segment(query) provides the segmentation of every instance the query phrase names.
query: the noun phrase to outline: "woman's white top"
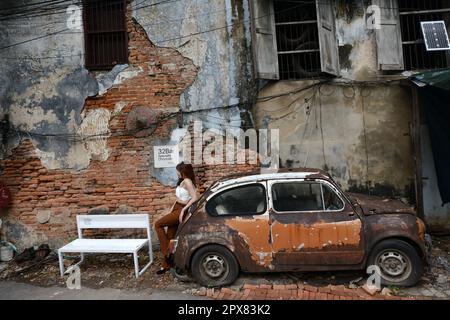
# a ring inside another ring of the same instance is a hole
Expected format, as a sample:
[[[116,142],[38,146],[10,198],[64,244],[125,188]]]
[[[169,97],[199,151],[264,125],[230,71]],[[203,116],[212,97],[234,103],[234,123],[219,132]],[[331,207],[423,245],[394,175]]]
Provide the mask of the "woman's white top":
[[[189,193],[186,189],[180,186],[177,186],[176,191],[176,195],[181,201],[186,202],[187,202],[192,198]]]

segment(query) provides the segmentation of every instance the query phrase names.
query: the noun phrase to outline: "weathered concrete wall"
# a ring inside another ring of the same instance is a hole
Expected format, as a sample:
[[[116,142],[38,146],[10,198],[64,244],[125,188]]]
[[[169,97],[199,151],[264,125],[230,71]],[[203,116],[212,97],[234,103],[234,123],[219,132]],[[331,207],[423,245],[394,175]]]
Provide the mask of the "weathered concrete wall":
[[[397,83],[383,83],[381,74],[377,69],[377,59],[375,35],[374,30],[367,29],[365,25],[365,11],[369,2],[336,0],[335,5],[337,38],[339,47],[340,79],[294,94],[287,94],[275,99],[257,103],[254,108],[255,120],[258,128],[279,128],[281,137],[280,150],[281,165],[287,167],[319,167],[329,171],[344,189],[389,196],[413,197],[414,182],[412,152],[409,125],[412,117],[411,92]],[[270,83],[259,92],[258,99],[269,96],[292,92],[311,85],[313,81],[280,81]]]
[[[252,74],[252,62],[249,6],[247,0],[226,0],[208,1],[182,0],[139,9],[140,5],[134,9],[133,16],[146,31],[150,38],[158,46],[175,48],[186,57],[190,58],[199,69],[197,77],[193,84],[180,96],[180,106],[186,111],[214,108],[253,101],[255,91]],[[147,2],[155,3],[160,1],[154,0]]]
[[[377,66],[377,60],[375,34],[374,30],[366,29],[365,11],[368,6],[370,1],[348,1],[338,0],[336,3],[336,29],[339,48],[339,58],[341,70],[341,77],[356,80],[366,80],[377,77],[378,73]]]
[[[176,181],[175,169],[153,169],[153,145],[176,144],[182,138],[190,121],[199,118],[204,120],[204,128],[222,126],[227,118],[236,128],[241,125],[242,112],[239,107],[208,110],[215,107],[248,101],[253,98],[248,32],[246,25],[240,24],[223,33],[202,37],[208,48],[200,61],[196,51],[170,47],[174,45],[155,45],[149,34],[167,38],[173,36],[173,30],[185,35],[190,33],[186,18],[195,21],[203,15],[197,10],[228,12],[228,21],[242,18],[248,14],[246,2],[222,1],[215,9],[200,5],[187,15],[179,14],[175,28],[163,28],[156,31],[150,26],[144,26],[132,18],[132,8],[140,7],[153,8],[154,1],[131,1],[128,6],[129,64],[117,66],[109,72],[88,72],[84,67],[83,30],[59,31],[67,28],[66,3],[55,12],[47,12],[46,16],[8,22],[8,27],[0,27],[2,45],[23,43],[1,51],[0,67],[8,72],[1,73],[1,116],[9,114],[12,129],[6,152],[0,155],[1,180],[11,189],[13,200],[11,207],[2,214],[5,223],[2,238],[11,241],[21,248],[46,242],[56,247],[76,234],[74,223],[76,214],[116,212],[125,206],[126,211],[144,211],[156,217],[167,209],[175,198],[171,187]],[[183,128],[179,128],[175,116],[161,121],[151,133],[138,137],[128,133],[133,113],[153,114],[156,120],[181,108],[191,111],[204,110],[186,115]],[[201,190],[215,179],[227,173],[252,170],[252,166],[232,165],[196,167]],[[207,94],[199,89],[206,83],[211,89]],[[0,5],[2,9],[13,5],[11,1]],[[151,23],[162,22],[160,16]],[[151,14],[150,9],[140,13]],[[240,56],[236,62],[235,54]],[[200,76],[203,69],[208,70]],[[195,90],[186,95],[195,86]]]
[[[218,0],[214,2],[190,0],[184,0],[151,6],[136,6],[133,11],[133,16],[146,31],[150,38],[157,46],[175,48],[184,56],[190,59],[199,70],[196,79],[188,89],[180,96],[179,105],[182,111],[193,112],[195,114],[185,114],[183,119],[185,127],[196,120],[201,121],[204,129],[236,129],[242,126],[243,121],[248,121],[248,111],[257,94],[255,82],[253,78],[249,6],[247,0]],[[164,173],[174,175],[173,170],[163,170]],[[158,3],[158,0],[153,0],[149,3]],[[227,109],[223,106],[233,106]]]
[[[280,158],[282,167],[318,167],[329,171],[336,180],[345,189],[365,191],[368,187],[374,194],[393,196],[410,196],[413,180],[412,153],[409,132],[409,124],[411,120],[410,94],[408,90],[398,85],[377,85],[367,86],[330,84],[317,86],[296,94],[289,94],[257,104],[254,109],[257,128],[280,129]],[[260,93],[260,98],[297,90],[312,83],[303,81],[284,81],[268,85]]]
[[[64,11],[56,10],[52,12],[47,12],[44,17],[26,17],[12,20],[2,21],[1,44],[6,43],[12,47],[0,50],[0,68],[9,72],[2,72],[2,94],[0,98],[0,105],[3,113],[9,113],[11,123],[17,130],[35,133],[31,139],[36,148],[40,151],[45,159],[51,157],[53,162],[62,167],[78,168],[86,166],[85,153],[81,145],[72,145],[63,140],[50,141],[39,134],[73,134],[82,123],[81,113],[85,99],[98,93],[98,85],[93,76],[83,68],[83,35],[81,31],[67,29]],[[18,137],[10,140],[10,147],[15,147],[21,140],[27,136],[19,132],[13,132]],[[7,1],[0,4],[1,9],[19,5],[17,1]],[[33,2],[26,1],[27,6]]]
[[[45,17],[35,16],[2,22],[0,37],[2,45],[23,43],[1,51],[0,67],[6,71],[1,74],[0,100],[1,114],[9,113],[12,126],[21,131],[36,133],[30,138],[47,168],[84,169],[100,154],[102,159],[107,159],[107,152],[98,145],[96,150],[82,143],[68,143],[64,140],[48,139],[39,134],[74,135],[86,133],[88,124],[82,125],[85,116],[87,122],[100,115],[106,121],[107,114],[97,115],[82,113],[86,98],[104,94],[113,85],[117,86],[126,79],[134,77],[143,71],[126,65],[107,73],[89,73],[84,67],[84,40],[82,29],[67,29],[67,23],[72,13],[65,13],[70,1],[45,13]],[[161,47],[173,48],[192,61],[199,71],[194,83],[180,96],[177,102],[170,106],[188,111],[215,108],[253,101],[255,93],[252,75],[248,4],[246,0],[225,0],[213,2],[177,1],[165,4],[155,0],[142,1],[130,1],[129,10],[146,32],[150,41]],[[200,118],[206,127],[220,127],[225,120],[240,125],[242,114],[235,108],[218,110],[185,117],[185,125],[189,124],[193,118]],[[17,146],[24,134],[17,133],[17,138],[10,140],[9,151]],[[16,5],[17,1],[5,1],[0,4],[1,10]],[[89,134],[101,134],[105,128],[90,126]],[[165,68],[175,68],[168,62]],[[28,5],[34,1],[25,1]],[[212,29],[216,31],[203,32]]]

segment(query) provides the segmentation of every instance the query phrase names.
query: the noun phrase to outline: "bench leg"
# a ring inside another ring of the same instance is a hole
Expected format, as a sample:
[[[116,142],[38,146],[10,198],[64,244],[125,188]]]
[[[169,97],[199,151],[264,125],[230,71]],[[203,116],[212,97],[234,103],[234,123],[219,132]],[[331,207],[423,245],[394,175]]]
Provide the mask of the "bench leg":
[[[150,239],[148,243],[149,249],[149,263],[150,265],[153,261],[153,253],[151,241]]]
[[[139,272],[138,257],[137,252],[136,250],[133,254],[134,261],[135,271],[135,275],[137,279],[139,276]]]
[[[61,277],[63,277],[65,272],[64,263],[64,259],[62,253],[63,252],[58,251],[59,266],[60,270]],[[84,260],[84,253],[80,253],[80,261],[73,265],[72,265],[73,267],[76,266],[80,265]]]
[[[62,254],[59,250],[58,253],[59,262],[60,274],[62,278],[64,274],[64,263]]]
[[[135,274],[136,278],[137,278],[145,272],[150,266],[153,262],[153,256],[151,246],[151,244],[149,244],[149,257],[150,261],[140,270],[139,271],[138,254],[139,250],[136,250],[133,254],[134,263],[135,269]]]

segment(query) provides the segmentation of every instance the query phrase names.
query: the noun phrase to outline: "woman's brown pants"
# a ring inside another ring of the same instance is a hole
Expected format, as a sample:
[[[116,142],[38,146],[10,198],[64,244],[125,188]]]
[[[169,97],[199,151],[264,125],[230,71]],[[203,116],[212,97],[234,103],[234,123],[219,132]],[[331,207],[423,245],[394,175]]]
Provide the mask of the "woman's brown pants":
[[[168,268],[169,266],[167,260],[169,253],[169,243],[174,237],[176,233],[179,223],[179,217],[181,210],[185,205],[176,202],[171,211],[167,214],[155,222],[155,228],[160,244],[160,249],[163,256],[162,268]],[[167,232],[165,231],[165,227],[167,227]]]

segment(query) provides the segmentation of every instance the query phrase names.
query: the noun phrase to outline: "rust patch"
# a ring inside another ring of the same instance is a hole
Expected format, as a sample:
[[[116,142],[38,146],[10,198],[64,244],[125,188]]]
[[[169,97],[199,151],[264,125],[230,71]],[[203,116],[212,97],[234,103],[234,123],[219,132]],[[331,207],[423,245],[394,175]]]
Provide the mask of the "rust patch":
[[[359,246],[361,239],[361,222],[359,219],[349,222],[325,223],[321,222],[308,226],[297,224],[284,224],[275,222],[270,226],[268,222],[268,217],[257,217],[259,218],[249,219],[235,218],[226,220],[225,224],[232,229],[238,232],[239,236],[243,239],[248,246],[253,260],[259,265],[273,269],[273,254],[280,252],[309,251],[312,249],[320,250],[327,247],[346,246]],[[272,236],[272,244],[268,239]]]
[[[272,250],[269,242],[270,230],[269,224],[267,216],[256,216],[252,219],[234,218],[225,220],[225,224],[232,229],[235,230],[248,246],[253,260],[259,265],[271,268],[272,269],[273,267],[271,263],[273,259],[272,256]]]
[[[420,240],[425,241],[425,226],[424,222],[420,219],[416,219],[416,222],[418,230],[418,235]]]
[[[360,236],[361,232],[361,221],[357,219],[352,221],[329,223],[323,223],[321,222],[308,226],[300,224],[283,224],[276,222],[272,225],[272,236],[273,240],[272,249],[275,252],[283,251],[288,252],[312,249],[320,249],[332,246],[358,246],[361,240]]]
[[[356,199],[363,209],[365,214],[369,214],[371,210],[375,210],[377,214],[378,213],[408,213],[415,214],[414,208],[409,206],[398,200],[380,197],[374,196],[370,196],[362,194],[348,193],[346,194]]]

